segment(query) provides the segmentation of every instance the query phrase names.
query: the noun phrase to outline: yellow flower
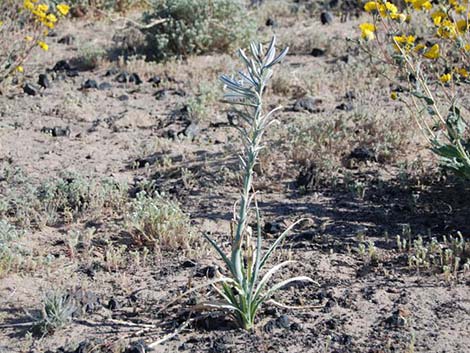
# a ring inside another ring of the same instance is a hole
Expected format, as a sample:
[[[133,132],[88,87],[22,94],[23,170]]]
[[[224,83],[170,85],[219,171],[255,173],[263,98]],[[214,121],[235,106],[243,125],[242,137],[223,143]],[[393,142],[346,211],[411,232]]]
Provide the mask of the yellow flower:
[[[468,71],[464,68],[459,68],[461,69],[457,69],[456,72],[461,76],[465,78],[467,78],[469,75]]]
[[[394,36],[393,38],[396,49],[400,51],[400,47],[406,51],[412,50],[411,49],[414,44],[416,37],[411,35],[407,36]]]
[[[70,7],[67,5],[63,3],[60,4],[56,6],[57,9],[61,15],[65,16],[69,13]]]
[[[392,3],[388,2],[385,2],[385,7],[387,11],[391,14],[396,14],[398,12],[398,8]]]
[[[412,3],[414,9],[419,10],[430,10],[432,7],[432,5],[430,1],[428,0],[413,0],[409,1],[406,1]]]
[[[447,83],[452,80],[452,74],[450,73],[446,73],[448,74],[444,74],[440,77],[440,81],[443,83]]]
[[[447,19],[443,21],[442,22],[437,32],[437,35],[443,38],[450,39],[455,38],[457,35],[457,31],[456,24],[455,24],[451,21]]]
[[[421,43],[416,45],[414,50],[417,52],[423,52],[426,48],[427,47],[423,44]]]
[[[32,41],[33,39],[33,37],[31,36],[25,36],[25,40],[28,41]]]
[[[56,23],[57,21],[57,17],[53,14],[48,14],[46,17],[47,21],[51,22],[52,23]]]
[[[403,13],[398,13],[400,14],[391,14],[390,17],[391,19],[399,21],[400,23],[404,23],[405,21],[409,20],[408,16],[407,15]]]
[[[374,33],[376,30],[376,26],[370,23],[362,23],[364,24],[360,24],[359,27],[361,30],[361,36],[362,38],[367,40],[371,40],[375,38],[375,34]]]
[[[4,25],[3,24],[4,22],[0,20],[0,27]]]
[[[462,33],[467,31],[470,27],[470,25],[468,21],[466,20],[459,20],[458,22],[457,20],[456,26],[459,33]]]
[[[41,12],[47,12],[49,8],[50,7],[46,4],[40,4],[37,6],[37,10]]]
[[[436,43],[424,53],[424,57],[430,59],[436,59],[440,57],[440,49],[439,44]]]
[[[41,49],[45,51],[48,51],[49,50],[49,46],[44,42],[42,41],[38,41],[38,44]]]
[[[34,10],[34,6],[35,7],[32,1],[30,0],[25,0],[23,4],[23,7],[28,10],[30,11]]]
[[[470,44],[466,44],[463,49],[464,49],[465,52],[470,52]]]
[[[378,10],[378,2],[376,1],[369,1],[364,5],[364,9],[366,12],[370,12]]]
[[[398,93],[396,91],[392,91],[390,95],[390,98],[393,100],[397,100],[398,98]]]
[[[24,68],[21,66],[17,66],[16,69],[17,72],[22,73],[24,72]]]
[[[437,11],[431,14],[431,18],[432,18],[435,25],[438,26],[441,24],[442,20],[447,18],[447,14],[444,12],[440,10]]]

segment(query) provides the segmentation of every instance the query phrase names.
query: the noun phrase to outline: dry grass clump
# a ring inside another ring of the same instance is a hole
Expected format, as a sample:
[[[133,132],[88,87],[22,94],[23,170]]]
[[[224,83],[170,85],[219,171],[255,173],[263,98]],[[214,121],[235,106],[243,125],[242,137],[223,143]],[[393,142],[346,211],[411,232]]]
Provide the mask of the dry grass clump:
[[[315,188],[321,185],[337,185],[345,175],[345,169],[353,167],[353,163],[358,162],[390,163],[395,161],[406,149],[410,141],[410,132],[404,120],[384,114],[362,113],[356,112],[351,114],[342,114],[332,118],[324,116],[313,117],[309,115],[299,116],[292,122],[278,131],[281,141],[287,141],[283,145],[289,157],[301,170],[300,176],[306,173],[310,175],[306,188]]]
[[[191,229],[189,216],[182,211],[177,203],[166,199],[161,195],[158,194],[150,195],[145,192],[140,192],[131,204],[131,210],[127,220],[129,231],[136,242],[151,249],[178,250],[188,251],[195,242],[195,237]]]

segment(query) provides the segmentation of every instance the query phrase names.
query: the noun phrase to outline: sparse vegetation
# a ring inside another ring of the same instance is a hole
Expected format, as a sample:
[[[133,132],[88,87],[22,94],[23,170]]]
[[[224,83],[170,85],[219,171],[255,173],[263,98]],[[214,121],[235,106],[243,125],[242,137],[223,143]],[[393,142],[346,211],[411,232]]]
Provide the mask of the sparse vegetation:
[[[464,351],[468,345],[468,286],[470,278],[470,226],[468,220],[470,187],[466,181],[467,122],[470,100],[466,92],[469,79],[467,1],[400,1],[226,0],[3,0],[0,5],[0,138],[0,351],[16,353],[123,353],[156,351],[181,352],[407,352]],[[278,57],[274,49],[290,47]],[[256,37],[261,44],[248,44]],[[278,45],[268,41],[275,35]]]
[[[144,245],[152,249],[176,250],[189,251],[195,239],[193,233],[190,228],[189,217],[183,213],[176,203],[165,199],[162,195],[156,194],[151,196],[144,192],[140,192],[134,201],[131,206],[131,212],[128,221],[129,228],[136,242],[141,245]]]
[[[243,2],[239,0],[216,0],[208,2],[200,0],[165,0],[156,2],[153,8],[145,17],[145,21],[149,23],[161,20],[162,22],[145,30],[149,49],[152,56],[159,60],[167,59],[173,57],[185,57],[189,55],[216,52],[222,53],[229,52],[246,43],[248,38],[252,37],[255,29]]]

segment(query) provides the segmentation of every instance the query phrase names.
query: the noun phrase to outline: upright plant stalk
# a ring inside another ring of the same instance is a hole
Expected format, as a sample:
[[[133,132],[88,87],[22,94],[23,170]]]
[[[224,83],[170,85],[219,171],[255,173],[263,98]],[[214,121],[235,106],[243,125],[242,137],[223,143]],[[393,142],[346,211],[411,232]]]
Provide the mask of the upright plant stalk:
[[[246,72],[239,72],[238,79],[224,75],[220,78],[228,91],[224,96],[225,101],[233,106],[233,110],[244,123],[239,129],[244,144],[244,154],[240,157],[243,176],[243,184],[240,198],[238,214],[234,215],[235,230],[233,236],[230,256],[226,255],[220,247],[210,238],[206,235],[207,239],[218,253],[227,267],[228,275],[219,279],[220,287],[213,285],[225,302],[221,304],[206,304],[212,307],[229,310],[239,325],[245,329],[249,329],[253,327],[256,314],[261,304],[270,299],[274,292],[293,281],[303,281],[314,282],[309,277],[303,276],[294,277],[280,282],[265,291],[266,284],[277,271],[293,261],[287,261],[277,264],[261,277],[260,273],[270,256],[289,232],[298,222],[292,225],[278,237],[263,255],[262,253],[261,224],[259,211],[255,200],[255,211],[257,226],[257,236],[255,241],[251,238],[252,230],[247,225],[255,194],[252,190],[253,172],[260,151],[263,147],[261,142],[265,131],[273,122],[273,115],[280,107],[265,113],[263,109],[263,95],[266,86],[273,74],[273,66],[281,61],[288,52],[288,48],[284,49],[280,54],[276,56],[276,41],[274,37],[265,52],[261,43],[251,43],[250,48],[250,58],[243,50],[239,49],[239,55],[246,68]]]

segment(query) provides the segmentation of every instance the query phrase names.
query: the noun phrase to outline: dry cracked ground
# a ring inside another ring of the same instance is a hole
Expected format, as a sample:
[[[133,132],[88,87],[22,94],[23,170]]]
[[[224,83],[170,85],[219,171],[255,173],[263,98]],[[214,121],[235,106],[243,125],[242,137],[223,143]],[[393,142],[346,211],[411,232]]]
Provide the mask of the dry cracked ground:
[[[104,18],[72,18],[51,41],[50,52],[38,54],[26,67],[26,75],[0,98],[0,215],[16,228],[1,230],[20,234],[10,244],[13,260],[0,279],[0,352],[143,352],[151,346],[157,352],[470,352],[470,274],[462,262],[446,269],[434,264],[428,268],[412,263],[422,249],[464,247],[468,231],[469,187],[435,170],[433,160],[407,112],[389,98],[390,87],[349,39],[357,36],[357,18],[322,25],[317,14],[277,14],[268,26],[260,26],[259,37],[265,41],[274,33],[292,52],[277,70],[267,94],[269,106],[282,105],[277,124],[267,134],[267,145],[257,168],[256,181],[266,244],[296,219],[307,218],[287,239],[272,262],[288,259],[299,261],[282,275],[310,275],[318,284],[297,283],[281,290],[274,298],[287,307],[264,305],[253,333],[238,329],[221,313],[196,311],[197,304],[217,297],[209,286],[178,299],[179,294],[211,280],[222,265],[201,237],[207,231],[227,250],[230,240],[230,221],[240,185],[238,158],[240,144],[235,119],[218,100],[223,92],[216,78],[223,73],[233,73],[239,65],[235,56],[218,54],[156,64],[141,59],[138,54],[120,58],[113,36],[121,31],[122,23]],[[146,250],[133,236],[132,219],[138,191],[156,191],[179,206],[190,225],[182,227],[176,244]],[[59,289],[75,302],[72,320],[53,332],[39,333],[32,323],[46,294]],[[58,200],[44,196],[60,183],[65,191]],[[37,84],[39,74],[48,74],[47,89]],[[32,92],[22,91],[27,82]]]

